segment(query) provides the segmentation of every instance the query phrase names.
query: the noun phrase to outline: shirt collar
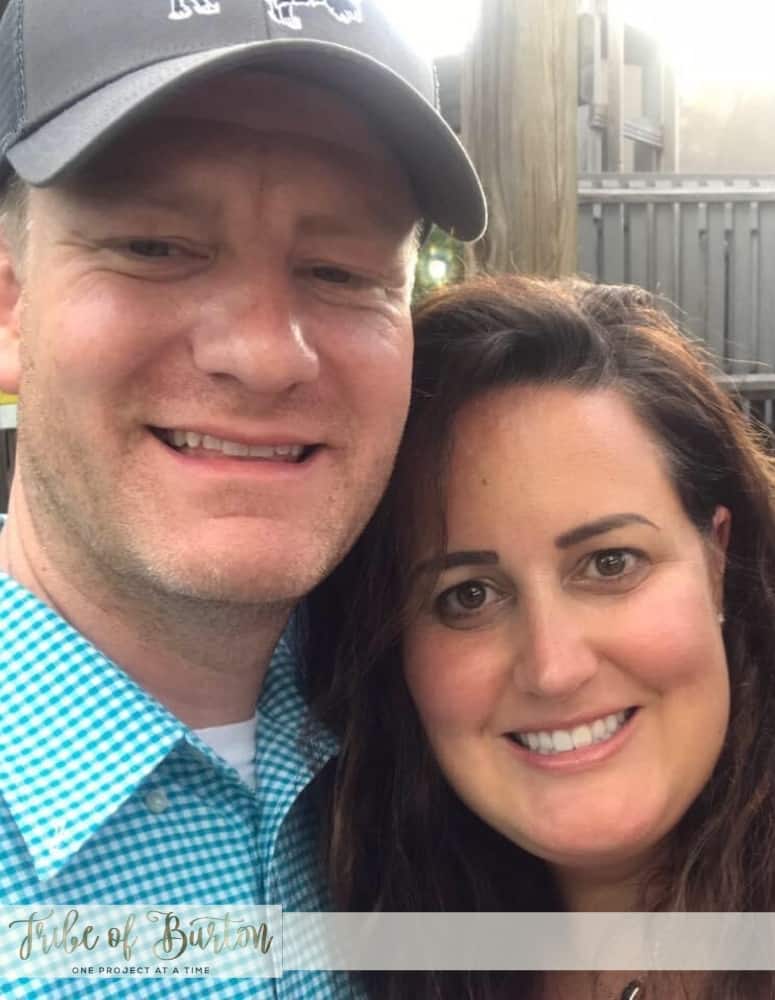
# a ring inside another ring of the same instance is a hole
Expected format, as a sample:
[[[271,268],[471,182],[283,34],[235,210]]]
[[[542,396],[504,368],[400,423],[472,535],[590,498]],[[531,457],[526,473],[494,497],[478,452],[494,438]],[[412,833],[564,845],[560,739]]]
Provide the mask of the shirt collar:
[[[42,601],[6,575],[0,574],[0,704],[4,705],[0,727],[0,790],[29,849],[39,878],[51,878],[109,816],[118,809],[187,732],[186,727]]]
[[[293,620],[278,643],[265,678],[259,704],[260,718],[277,723],[302,755],[307,763],[311,775],[315,773],[339,750],[337,738],[319,720],[312,716],[301,688],[298,666],[299,658],[292,637],[295,633]]]
[[[0,790],[26,844],[40,879],[51,879],[183,739],[217,765],[221,761],[208,745],[43,602],[8,576],[0,573],[0,703],[4,708],[0,722]],[[310,717],[300,689],[293,651],[285,638],[280,641],[270,664],[259,705],[260,716],[282,724],[266,728],[288,739],[297,754],[298,776],[276,817],[278,824],[300,790],[337,751],[336,741],[320,723]],[[267,734],[259,722],[258,743],[267,742]],[[257,752],[257,767],[266,753]]]

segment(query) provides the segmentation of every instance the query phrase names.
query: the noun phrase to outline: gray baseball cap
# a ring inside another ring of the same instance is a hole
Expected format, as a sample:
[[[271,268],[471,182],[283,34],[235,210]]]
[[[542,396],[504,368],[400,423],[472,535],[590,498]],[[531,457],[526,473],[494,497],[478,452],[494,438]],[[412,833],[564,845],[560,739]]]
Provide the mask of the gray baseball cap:
[[[437,82],[431,58],[419,53],[373,0],[10,0],[0,23],[0,177],[13,170],[32,186],[54,184],[102,148],[113,137],[190,82],[231,68],[250,67],[293,75],[331,89],[354,100],[404,165],[424,216],[464,240],[478,239],[487,224],[486,204],[477,174],[463,147],[438,110]]]

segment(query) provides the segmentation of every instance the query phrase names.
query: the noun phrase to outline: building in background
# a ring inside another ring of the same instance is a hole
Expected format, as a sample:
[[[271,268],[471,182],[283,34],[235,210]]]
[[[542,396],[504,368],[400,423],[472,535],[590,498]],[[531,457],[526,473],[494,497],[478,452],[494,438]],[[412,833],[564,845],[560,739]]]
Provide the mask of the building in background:
[[[579,50],[579,130],[579,172],[584,173],[648,171],[653,172],[676,172],[679,168],[679,112],[675,73],[662,42],[639,27],[626,23],[616,11],[617,5],[606,0],[580,0],[578,32]]]
[[[580,173],[649,171],[677,172],[680,160],[680,112],[675,72],[667,56],[664,44],[641,27],[625,23],[615,12],[616,4],[609,4],[609,0],[578,0],[578,168]],[[461,74],[463,54],[458,53],[437,59],[442,108],[453,129],[461,132]]]

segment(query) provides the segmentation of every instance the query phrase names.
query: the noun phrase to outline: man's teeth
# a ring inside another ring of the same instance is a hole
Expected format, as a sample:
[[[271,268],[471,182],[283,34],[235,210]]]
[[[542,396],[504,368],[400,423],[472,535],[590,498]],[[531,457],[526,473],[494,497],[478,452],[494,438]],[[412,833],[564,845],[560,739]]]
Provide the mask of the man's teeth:
[[[607,741],[624,725],[632,713],[625,711],[608,715],[588,724],[580,725],[570,730],[562,730],[516,733],[512,735],[521,745],[535,752],[547,755],[567,752]]]
[[[172,430],[165,434],[166,440],[176,448],[201,449],[218,452],[231,457],[244,457],[293,461],[299,460],[304,452],[304,446],[298,445],[252,446],[190,431],[178,430]]]

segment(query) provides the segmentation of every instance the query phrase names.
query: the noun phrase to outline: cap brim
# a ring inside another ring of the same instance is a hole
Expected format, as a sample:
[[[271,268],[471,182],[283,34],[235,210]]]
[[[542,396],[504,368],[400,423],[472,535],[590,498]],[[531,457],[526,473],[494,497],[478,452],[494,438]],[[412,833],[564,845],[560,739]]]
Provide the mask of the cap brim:
[[[460,141],[430,103],[404,80],[381,63],[357,51],[331,43],[305,39],[276,39],[233,46],[172,58],[132,72],[112,82],[74,104],[14,144],[7,152],[7,158],[19,176],[34,186],[47,186],[57,181],[104,146],[115,135],[184,84],[215,71],[247,65],[276,70],[293,69],[295,74],[349,95],[361,106],[408,170],[421,210],[429,219],[464,241],[476,240],[483,234],[487,219],[486,201],[477,175]]]

